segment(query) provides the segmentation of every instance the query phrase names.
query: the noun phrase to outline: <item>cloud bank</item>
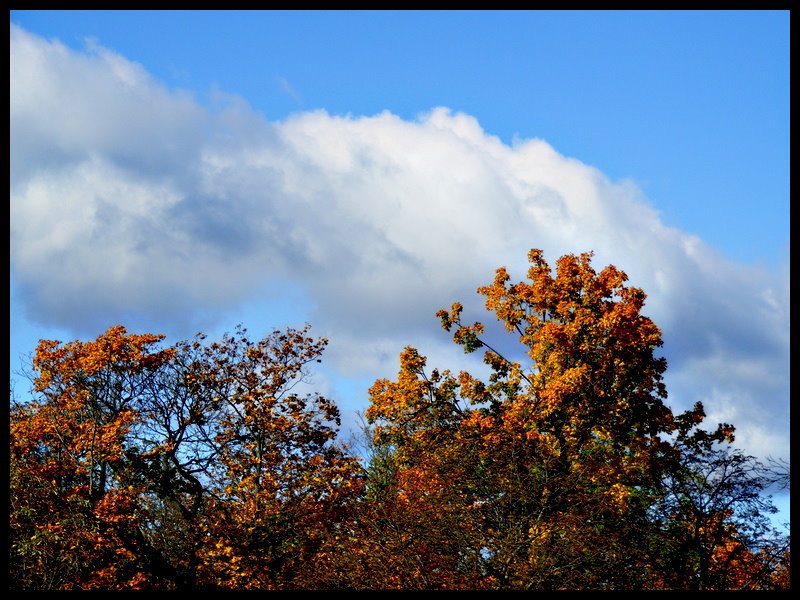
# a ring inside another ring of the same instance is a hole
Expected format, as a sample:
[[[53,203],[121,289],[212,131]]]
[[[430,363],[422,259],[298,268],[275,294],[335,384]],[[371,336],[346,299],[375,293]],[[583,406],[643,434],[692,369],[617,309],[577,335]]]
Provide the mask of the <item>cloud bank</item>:
[[[391,376],[401,347],[413,343],[431,356],[446,356],[446,339],[432,314],[458,299],[467,307],[466,319],[487,319],[474,288],[490,281],[497,266],[506,265],[517,279],[525,276],[527,250],[541,247],[552,262],[563,253],[594,250],[596,268],[613,262],[649,294],[646,311],[664,331],[671,401],[677,410],[702,399],[711,419],[736,423],[743,446],[760,454],[788,455],[789,276],[729,262],[699,239],[663,225],[657,213],[633,183],[611,181],[595,168],[561,155],[542,139],[520,139],[509,145],[484,131],[474,117],[438,107],[410,122],[387,112],[372,116],[334,116],[322,111],[300,112],[280,122],[269,122],[240,99],[219,94],[208,106],[155,80],[141,66],[97,45],[77,52],[11,25],[11,270],[32,321],[92,337],[113,323],[137,323],[154,331],[186,336],[270,287],[289,281],[310,297],[315,332],[330,335],[333,366],[343,374]]]

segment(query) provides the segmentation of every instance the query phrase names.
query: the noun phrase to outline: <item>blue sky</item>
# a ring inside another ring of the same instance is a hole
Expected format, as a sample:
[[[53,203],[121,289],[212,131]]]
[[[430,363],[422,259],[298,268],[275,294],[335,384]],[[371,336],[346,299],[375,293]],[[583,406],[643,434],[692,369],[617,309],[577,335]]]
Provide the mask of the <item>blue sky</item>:
[[[503,264],[522,279],[528,249],[539,246],[552,263],[562,253],[594,250],[597,268],[613,262],[649,293],[646,309],[664,331],[670,401],[677,410],[703,400],[711,420],[737,424],[741,446],[758,455],[789,456],[789,11],[645,11],[401,12],[11,11],[11,364],[43,338],[92,338],[112,324],[186,339],[197,331],[222,332],[242,322],[253,332],[310,321],[318,334],[331,337],[328,361],[314,382],[350,414],[366,407],[366,389],[376,378],[394,376],[400,349],[412,343],[438,368],[477,367],[455,349],[432,315],[440,308],[462,300],[475,320],[486,320],[475,291]]]
[[[212,88],[239,95],[269,120],[282,119],[294,111],[324,109],[333,114],[372,115],[387,109],[407,120],[438,105],[475,116],[487,132],[509,143],[515,136],[543,138],[561,153],[599,168],[612,179],[633,178],[654,202],[666,223],[699,235],[737,260],[778,265],[788,246],[789,130],[789,20],[787,11],[678,11],[388,12],[12,11],[11,21],[45,37],[55,37],[72,48],[83,49],[88,37],[142,66],[168,86],[188,89],[205,103]]]

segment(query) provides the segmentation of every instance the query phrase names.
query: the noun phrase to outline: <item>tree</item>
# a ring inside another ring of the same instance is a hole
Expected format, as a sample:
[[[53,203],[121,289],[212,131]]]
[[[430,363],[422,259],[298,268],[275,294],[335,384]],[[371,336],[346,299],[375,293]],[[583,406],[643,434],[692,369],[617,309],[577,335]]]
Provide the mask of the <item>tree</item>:
[[[137,336],[115,326],[92,342],[41,341],[34,358],[36,397],[29,402],[13,404],[11,416],[11,586],[18,589],[193,589],[223,587],[279,588],[314,579],[304,565],[348,511],[347,504],[360,488],[359,466],[334,441],[339,412],[330,401],[313,393],[302,396],[292,391],[305,376],[307,364],[318,361],[327,341],[309,338],[306,330],[276,331],[257,342],[248,341],[244,328],[214,344],[204,344],[204,336],[163,349],[157,346],[164,336]]]
[[[401,467],[394,453],[385,446],[374,444],[367,426],[363,443],[369,463],[366,488],[359,502],[355,517],[339,534],[324,554],[325,567],[319,569],[329,574],[324,580],[324,588],[365,590],[374,589],[426,590],[453,589],[486,589],[491,587],[492,578],[482,575],[476,567],[480,557],[464,553],[464,549],[472,547],[472,540],[478,533],[459,511],[459,504],[452,499],[461,492],[452,487],[452,479],[445,480],[430,470]]]
[[[237,589],[273,589],[315,586],[318,575],[313,570],[314,558],[340,523],[348,519],[361,488],[360,467],[356,459],[344,453],[334,442],[341,417],[334,403],[316,394],[300,396],[293,392],[306,364],[317,361],[328,341],[308,338],[305,331],[287,331],[252,344],[246,337],[226,337],[221,343],[212,345],[196,375],[202,389],[213,390],[215,400],[223,404],[219,431],[215,437],[216,449],[214,467],[208,474],[215,519],[205,525],[208,546],[205,550],[206,567],[214,585]]]
[[[704,437],[679,435],[676,444],[676,463],[664,476],[662,495],[653,506],[653,521],[659,529],[657,548],[666,587],[696,590],[733,590],[780,589],[789,583],[782,578],[788,576],[789,540],[773,527],[769,518],[776,510],[768,494],[770,490],[788,487],[788,465],[778,462],[766,464],[742,452]]]
[[[33,391],[41,395],[30,403],[14,405],[10,418],[11,462],[11,563],[12,587],[27,589],[60,589],[117,586],[136,588],[143,580],[140,558],[146,554],[138,528],[143,517],[137,509],[143,488],[124,476],[126,441],[138,413],[131,395],[144,387],[152,371],[169,360],[172,352],[152,350],[161,337],[127,335],[123,328],[113,328],[94,342],[60,345],[56,342],[41,341],[32,365],[39,374]]]
[[[412,347],[402,351],[397,381],[379,380],[370,391],[371,403],[366,415],[375,428],[375,443],[392,456],[394,493],[399,498],[409,492],[410,481],[424,488],[410,509],[421,519],[429,512],[459,515],[460,528],[469,531],[457,553],[478,571],[465,577],[502,588],[646,588],[654,585],[650,509],[662,494],[665,474],[671,472],[681,450],[672,443],[679,431],[698,440],[721,440],[732,437],[733,427],[723,424],[710,433],[697,428],[704,418],[702,405],[676,417],[665,403],[667,395],[663,380],[667,362],[654,354],[662,342],[659,328],[641,312],[646,296],[641,289],[625,286],[626,274],[610,265],[598,273],[591,266],[591,254],[561,256],[554,275],[538,249],[529,253],[528,281],[512,284],[505,268],[498,269],[493,283],[478,290],[486,299],[486,307],[522,345],[525,357],[517,362],[502,355],[482,339],[484,325],[461,323],[462,304],[456,303],[436,315],[466,353],[482,350],[491,374],[486,382],[466,372],[425,371],[426,360]],[[424,537],[445,535],[429,522]]]
[[[646,295],[612,265],[595,272],[589,254],[561,256],[553,273],[539,250],[532,250],[527,281],[512,284],[504,268],[479,293],[519,349],[503,354],[488,344],[482,323],[464,324],[460,303],[436,315],[466,353],[482,351],[488,377],[427,367],[427,359],[411,346],[401,352],[397,380],[380,379],[369,389],[367,468],[338,439],[339,411],[327,397],[303,392],[310,366],[319,361],[328,341],[309,337],[309,329],[276,331],[254,342],[243,327],[211,344],[203,336],[162,348],[163,336],[135,335],[117,326],[90,342],[41,341],[34,357],[34,398],[11,404],[10,571],[12,589],[204,590],[233,589],[789,589],[789,538],[769,528],[770,489],[788,482],[788,466],[763,463],[732,448],[734,428],[726,423],[706,430],[703,404],[677,415],[667,406],[660,329],[642,313]]]

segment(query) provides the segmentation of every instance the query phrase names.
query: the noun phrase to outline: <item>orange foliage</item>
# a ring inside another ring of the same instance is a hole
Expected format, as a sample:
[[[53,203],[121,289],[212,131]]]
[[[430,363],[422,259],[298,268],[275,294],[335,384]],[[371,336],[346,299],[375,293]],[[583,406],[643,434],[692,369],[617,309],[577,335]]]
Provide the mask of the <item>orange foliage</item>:
[[[664,402],[667,395],[662,379],[667,362],[654,353],[662,343],[660,330],[642,312],[646,296],[641,289],[625,286],[626,274],[610,265],[598,273],[591,266],[591,254],[561,256],[553,273],[538,249],[530,251],[528,281],[512,284],[505,268],[498,269],[492,284],[479,288],[487,308],[521,344],[525,358],[509,359],[483,341],[484,324],[463,324],[461,303],[436,313],[444,328],[467,353],[483,350],[484,363],[492,370],[486,382],[466,372],[425,371],[426,359],[413,347],[401,352],[397,381],[379,380],[370,390],[371,405],[365,414],[374,427],[374,443],[393,454],[394,501],[410,514],[408,520],[428,523],[428,530],[415,533],[423,539],[464,531],[468,542],[459,549],[460,555],[473,557],[470,574],[453,566],[452,580],[510,588],[573,588],[656,587],[653,564],[644,547],[648,506],[657,499],[662,475],[671,469],[680,451],[668,441],[673,435],[692,436],[697,445],[732,438],[732,427],[724,424],[711,434],[695,429],[704,417],[702,406],[676,417]],[[431,517],[430,513],[456,515],[457,528]],[[414,502],[404,505],[409,477],[415,481]]]
[[[11,589],[198,590],[248,589],[788,589],[789,550],[762,538],[758,547],[738,527],[749,527],[735,507],[747,506],[746,518],[757,524],[765,478],[748,458],[717,449],[733,439],[733,427],[724,423],[711,432],[699,428],[705,417],[702,405],[676,416],[667,405],[660,329],[642,313],[646,297],[616,266],[594,271],[590,253],[560,257],[553,272],[538,249],[530,251],[527,281],[513,283],[505,268],[498,269],[491,284],[478,288],[487,308],[521,347],[509,357],[486,343],[483,323],[463,324],[460,302],[436,315],[466,353],[482,351],[489,377],[428,368],[426,358],[411,346],[402,351],[396,380],[380,379],[369,389],[370,457],[366,467],[336,440],[340,414],[332,401],[317,394],[297,394],[309,366],[319,361],[328,340],[310,338],[308,329],[277,331],[253,342],[243,329],[210,344],[203,336],[162,349],[163,336],[131,334],[117,326],[90,342],[41,341],[33,358],[35,399],[11,406]]]
[[[348,514],[348,504],[361,488],[358,463],[334,444],[339,412],[331,402],[315,394],[302,397],[291,391],[324,350],[325,340],[314,340],[301,331],[276,332],[255,343],[248,340],[243,330],[207,346],[201,338],[164,349],[156,348],[163,336],[128,334],[123,327],[114,327],[92,342],[41,341],[34,358],[36,399],[14,406],[11,417],[12,585],[20,589],[182,589],[215,587],[271,589],[298,585],[295,581],[333,526]]]

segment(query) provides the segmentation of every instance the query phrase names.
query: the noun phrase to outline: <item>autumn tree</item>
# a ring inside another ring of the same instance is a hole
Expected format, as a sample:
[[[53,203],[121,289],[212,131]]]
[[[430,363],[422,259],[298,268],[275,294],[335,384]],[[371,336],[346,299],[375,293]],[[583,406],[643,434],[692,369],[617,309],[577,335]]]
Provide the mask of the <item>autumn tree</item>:
[[[397,381],[380,380],[370,389],[371,403],[366,415],[374,427],[375,442],[391,457],[395,500],[415,492],[410,521],[427,519],[428,513],[459,515],[455,536],[466,541],[455,553],[477,570],[464,575],[454,563],[452,577],[500,588],[646,588],[653,585],[650,510],[662,493],[663,477],[676,463],[674,440],[679,430],[713,442],[731,438],[733,427],[723,424],[710,433],[696,429],[703,419],[702,405],[676,417],[667,405],[663,377],[667,364],[656,352],[662,344],[660,329],[642,311],[646,296],[641,289],[626,286],[626,274],[610,265],[598,273],[591,266],[591,254],[561,256],[553,273],[538,249],[529,253],[528,281],[512,283],[505,268],[498,269],[494,281],[478,290],[486,299],[486,307],[522,346],[521,359],[503,355],[485,341],[482,323],[463,324],[461,303],[436,314],[466,353],[481,351],[491,374],[484,380],[465,372],[426,370],[426,359],[413,347],[402,351]],[[429,521],[419,543],[443,537],[448,523]]]
[[[315,556],[339,526],[351,517],[352,504],[362,488],[358,461],[344,452],[335,440],[340,420],[338,408],[329,400],[317,394],[298,395],[293,388],[302,381],[305,365],[318,361],[327,341],[311,339],[304,331],[289,330],[254,343],[244,337],[228,337],[210,347],[196,375],[196,384],[212,392],[223,413],[215,439],[216,449],[213,469],[208,472],[214,519],[205,525],[207,542],[203,561],[213,585],[236,589],[270,589],[314,587],[320,575],[314,572]]]
[[[788,585],[789,538],[775,528],[770,517],[777,511],[771,500],[770,492],[789,488],[789,465],[779,461],[763,462],[725,443],[719,444],[705,436],[679,435],[675,443],[675,461],[673,468],[664,473],[662,493],[652,508],[652,521],[658,532],[654,555],[665,587],[692,590],[752,590],[785,589]]]
[[[314,578],[303,567],[347,510],[348,499],[359,491],[359,465],[334,442],[340,416],[334,404],[319,395],[296,393],[309,365],[318,361],[327,341],[310,338],[305,330],[277,331],[254,343],[243,329],[210,345],[202,338],[161,349],[162,336],[129,335],[122,326],[112,328],[92,342],[41,341],[33,361],[35,398],[11,406],[11,580],[16,589],[138,589],[281,588]]]
[[[10,573],[12,589],[202,590],[259,589],[787,589],[789,585],[789,539],[772,530],[766,518],[773,509],[766,492],[788,481],[788,469],[764,464],[732,448],[734,428],[726,423],[706,429],[703,405],[677,415],[667,406],[660,330],[644,313],[645,292],[626,285],[627,275],[611,265],[595,272],[589,254],[561,256],[553,271],[538,250],[532,250],[527,280],[514,283],[502,267],[489,285],[477,289],[517,350],[491,346],[481,323],[464,323],[459,302],[436,315],[466,353],[481,353],[487,376],[432,368],[415,347],[402,350],[397,380],[380,379],[370,388],[368,458],[364,466],[338,441],[339,411],[330,400],[309,390],[309,369],[321,359],[327,340],[310,337],[308,328],[277,331],[252,341],[244,328],[211,343],[203,336],[163,348],[163,336],[131,334],[119,326],[88,342],[41,341],[33,359],[33,398],[12,402],[10,420]]]
[[[340,534],[325,554],[327,576],[323,586],[329,589],[471,590],[492,588],[493,579],[481,573],[478,545],[474,543],[479,533],[461,511],[460,490],[452,485],[462,473],[443,473],[403,463],[399,455],[382,443],[374,445],[367,441],[367,486],[359,502],[356,516]],[[448,452],[449,444],[441,442],[436,449],[438,453]]]
[[[33,385],[37,398],[12,407],[10,424],[11,558],[12,588],[55,589],[106,587],[137,587],[142,581],[145,550],[141,546],[139,499],[145,490],[124,475],[126,439],[139,414],[131,396],[146,385],[151,372],[170,359],[171,352],[152,349],[160,337],[127,335],[123,328],[113,328],[91,343],[40,342],[32,367],[39,373]]]

